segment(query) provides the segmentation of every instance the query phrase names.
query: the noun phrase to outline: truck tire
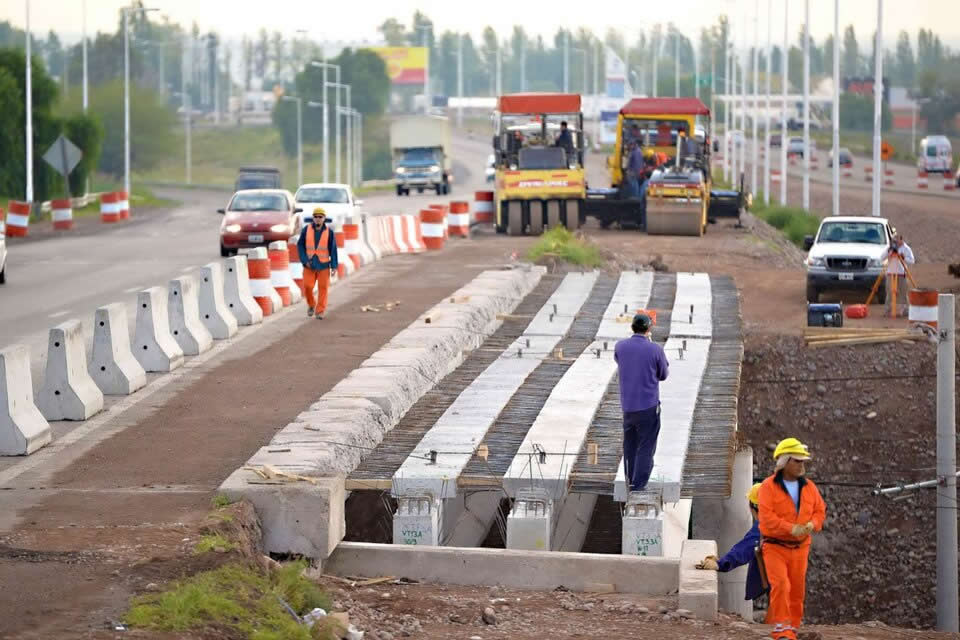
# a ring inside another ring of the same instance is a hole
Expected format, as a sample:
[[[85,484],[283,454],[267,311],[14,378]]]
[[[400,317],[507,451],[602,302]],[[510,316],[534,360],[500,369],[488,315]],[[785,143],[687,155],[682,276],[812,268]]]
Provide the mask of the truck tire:
[[[541,235],[543,233],[544,225],[544,205],[543,201],[533,200],[529,202],[530,229],[529,227],[530,235],[537,236]]]
[[[396,193],[398,197],[404,195],[404,191],[401,185],[397,185],[396,188]]]
[[[814,304],[819,302],[819,291],[815,285],[808,283],[806,289],[806,298],[808,303],[814,303]]]
[[[579,210],[579,200],[567,200],[565,210],[566,208],[565,226],[570,231],[575,231],[580,227]]]
[[[561,208],[559,200],[549,200],[546,204],[546,219],[547,229],[551,229],[555,227],[560,226]]]
[[[524,229],[522,210],[522,201],[508,201],[504,203],[507,208],[507,233],[511,236],[519,236],[523,235]]]

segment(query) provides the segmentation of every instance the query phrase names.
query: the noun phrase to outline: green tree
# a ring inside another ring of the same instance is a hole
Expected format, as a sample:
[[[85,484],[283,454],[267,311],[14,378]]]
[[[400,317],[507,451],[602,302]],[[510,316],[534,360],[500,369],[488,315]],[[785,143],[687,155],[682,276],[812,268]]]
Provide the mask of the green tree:
[[[25,154],[23,129],[21,125],[24,119],[24,106],[23,95],[15,75],[0,62],[0,146],[4,151],[4,160],[0,165],[0,194],[11,196],[22,197],[25,177]]]
[[[858,43],[853,25],[848,25],[844,31],[843,46],[843,52],[841,62],[841,74],[847,77],[853,77],[858,76],[861,70],[860,57]]]
[[[71,194],[82,195],[85,191],[88,177],[92,175],[98,167],[102,150],[104,131],[99,122],[94,118],[77,112],[63,122],[63,134],[82,150],[83,156],[77,166],[69,176]]]
[[[907,31],[903,30],[899,34],[896,47],[896,73],[894,77],[894,81],[904,86],[911,88],[915,86],[916,80],[916,64],[909,34]]]
[[[394,18],[389,18],[380,25],[378,29],[388,46],[402,46],[408,43],[408,36],[404,25]]]

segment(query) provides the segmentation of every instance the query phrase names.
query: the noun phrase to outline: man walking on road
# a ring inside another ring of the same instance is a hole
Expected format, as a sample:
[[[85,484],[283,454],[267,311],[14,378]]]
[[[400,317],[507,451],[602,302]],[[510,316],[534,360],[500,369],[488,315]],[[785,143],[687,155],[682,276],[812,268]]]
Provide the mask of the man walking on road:
[[[813,482],[805,478],[805,463],[810,457],[807,447],[795,438],[787,438],[779,443],[775,449],[776,473],[763,481],[759,491],[759,529],[763,538],[761,552],[770,590],[767,623],[773,625],[772,636],[775,640],[797,640],[797,634],[802,622],[805,594],[805,580],[812,533],[821,531],[826,517],[825,503]]]
[[[906,301],[906,270],[904,265],[914,265],[915,259],[912,250],[906,243],[902,234],[898,234],[893,240],[890,246],[890,253],[888,257],[886,275],[886,288],[887,310],[889,315],[893,316],[895,311],[899,315],[899,304]]]
[[[307,313],[308,317],[315,315],[316,319],[323,319],[326,308],[331,274],[336,273],[338,265],[338,259],[335,235],[325,223],[326,217],[324,208],[318,207],[313,210],[313,218],[303,228],[297,243],[299,258],[304,267],[303,282],[308,308]],[[318,290],[316,301],[313,292],[315,284]]]
[[[633,337],[618,341],[615,346],[614,357],[618,365],[621,408],[623,412],[623,442],[625,470],[630,491],[640,491],[645,489],[653,469],[653,463],[660,427],[659,383],[667,379],[669,366],[663,348],[651,340],[649,334],[652,324],[651,317],[639,312],[632,320]]]

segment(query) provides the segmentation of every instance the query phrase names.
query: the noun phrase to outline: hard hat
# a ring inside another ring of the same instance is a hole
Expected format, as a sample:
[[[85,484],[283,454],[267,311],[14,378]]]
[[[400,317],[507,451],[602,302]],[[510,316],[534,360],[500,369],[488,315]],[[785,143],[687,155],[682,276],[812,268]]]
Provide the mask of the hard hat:
[[[793,458],[800,460],[807,460],[811,458],[807,446],[802,443],[797,439],[791,437],[783,440],[778,443],[773,455],[775,461],[783,455],[789,455]]]
[[[759,493],[762,483],[756,483],[750,489],[746,496],[749,502],[754,506],[758,506],[759,502]]]
[[[321,216],[326,217],[326,213],[323,207],[317,207],[312,211],[314,217],[319,216]]]
[[[643,154],[645,158],[649,158],[653,157],[655,153],[653,149],[652,148],[648,148],[644,150]]]
[[[638,313],[633,318],[631,326],[635,333],[646,333],[652,325],[652,320],[650,316],[644,313]]]

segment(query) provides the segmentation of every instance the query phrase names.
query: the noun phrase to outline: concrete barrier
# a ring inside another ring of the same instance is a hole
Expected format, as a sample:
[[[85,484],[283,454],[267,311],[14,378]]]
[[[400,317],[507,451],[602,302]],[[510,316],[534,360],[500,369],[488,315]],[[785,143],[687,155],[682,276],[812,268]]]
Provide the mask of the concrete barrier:
[[[716,571],[696,569],[696,565],[707,555],[717,555],[717,545],[715,540],[684,540],[680,557],[678,581],[679,585],[679,609],[689,610],[695,618],[708,621],[716,621],[718,614],[718,577]]]
[[[154,287],[141,291],[138,295],[136,323],[133,351],[135,357],[146,372],[168,372],[179,368],[184,363],[184,353],[170,332],[168,316],[167,293],[162,287]]]
[[[80,421],[88,419],[102,410],[104,405],[104,396],[88,372],[82,325],[78,320],[70,320],[50,329],[44,383],[38,395],[38,407],[47,421],[70,420]]]
[[[146,385],[146,374],[144,368],[135,358],[131,348],[126,311],[122,303],[114,303],[97,309],[95,315],[93,345],[91,360],[88,367],[89,374],[104,395],[129,395]]]
[[[359,228],[359,238],[361,254],[365,264],[371,264],[381,258],[379,251],[375,248],[371,242],[369,225],[366,213],[352,217]]]
[[[246,256],[235,256],[225,260],[224,289],[224,297],[226,305],[241,326],[248,326],[261,323],[263,319],[263,312],[251,293]]]
[[[48,444],[53,438],[48,422],[34,403],[29,356],[29,349],[24,345],[13,345],[0,351],[0,456],[28,455]]]
[[[211,348],[213,340],[212,336],[200,319],[199,308],[199,294],[197,281],[194,276],[183,276],[170,280],[168,288],[168,309],[170,330],[174,339],[179,345],[185,355],[193,356],[202,354]]]
[[[224,289],[223,268],[220,263],[211,263],[201,268],[200,275],[199,306],[200,320],[214,339],[221,340],[229,338],[236,334],[239,325],[236,318],[227,307],[224,297]]]

